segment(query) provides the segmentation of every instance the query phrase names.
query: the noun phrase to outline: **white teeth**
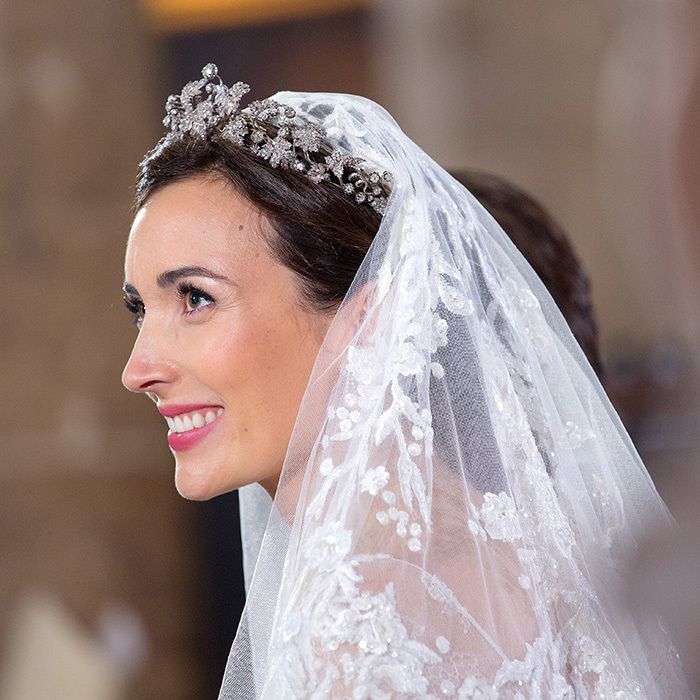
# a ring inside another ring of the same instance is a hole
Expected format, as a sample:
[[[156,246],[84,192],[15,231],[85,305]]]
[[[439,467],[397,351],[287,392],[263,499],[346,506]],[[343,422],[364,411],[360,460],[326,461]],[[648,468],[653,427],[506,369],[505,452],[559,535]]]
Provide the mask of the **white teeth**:
[[[192,423],[195,428],[200,428],[204,426],[205,424],[205,420],[200,413],[195,413],[192,417]]]
[[[211,423],[219,417],[223,412],[224,408],[217,408],[216,413],[212,410],[207,411],[205,415],[201,413],[183,414],[174,417],[166,417],[166,421],[171,431],[180,433],[203,427],[207,424]]]

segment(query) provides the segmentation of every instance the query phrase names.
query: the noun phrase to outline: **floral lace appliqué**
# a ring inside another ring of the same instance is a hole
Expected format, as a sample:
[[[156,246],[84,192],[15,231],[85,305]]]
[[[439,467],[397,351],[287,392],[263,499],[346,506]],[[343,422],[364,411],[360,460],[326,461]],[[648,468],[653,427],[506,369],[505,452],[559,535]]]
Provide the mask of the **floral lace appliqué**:
[[[487,533],[492,539],[510,542],[522,536],[514,502],[512,498],[502,491],[498,495],[490,492],[485,493],[483,503],[479,509],[470,503],[470,510],[474,519],[468,520],[468,527],[473,534],[479,535],[485,540]]]

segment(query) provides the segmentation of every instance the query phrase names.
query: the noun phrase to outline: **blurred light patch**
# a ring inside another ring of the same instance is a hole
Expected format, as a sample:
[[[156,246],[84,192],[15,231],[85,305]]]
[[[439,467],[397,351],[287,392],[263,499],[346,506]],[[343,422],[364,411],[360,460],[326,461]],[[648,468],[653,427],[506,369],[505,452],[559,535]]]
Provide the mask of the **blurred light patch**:
[[[140,5],[152,29],[162,33],[196,31],[302,18],[306,17],[359,9],[368,5],[371,0],[141,0]]]

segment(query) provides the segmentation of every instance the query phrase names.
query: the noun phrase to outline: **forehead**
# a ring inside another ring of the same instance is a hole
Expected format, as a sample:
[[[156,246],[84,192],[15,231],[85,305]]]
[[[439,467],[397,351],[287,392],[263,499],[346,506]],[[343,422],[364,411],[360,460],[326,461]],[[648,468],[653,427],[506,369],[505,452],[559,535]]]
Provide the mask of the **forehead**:
[[[241,258],[258,248],[258,236],[251,235],[260,228],[262,217],[248,201],[220,179],[194,177],[168,184],[153,194],[136,214],[129,234],[125,259],[125,279],[133,283],[135,279],[161,269],[171,269],[187,265],[226,266],[235,258]]]

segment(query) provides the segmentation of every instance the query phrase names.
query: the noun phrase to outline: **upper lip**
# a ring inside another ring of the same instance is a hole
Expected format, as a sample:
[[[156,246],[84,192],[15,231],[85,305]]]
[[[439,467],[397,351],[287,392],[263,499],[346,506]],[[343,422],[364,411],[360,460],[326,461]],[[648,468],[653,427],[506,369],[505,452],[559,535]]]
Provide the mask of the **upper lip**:
[[[161,405],[157,406],[157,410],[164,416],[169,417],[173,417],[185,413],[189,413],[200,409],[211,408],[221,408],[217,405],[205,404],[181,404],[179,405],[173,404],[171,405],[163,406]]]

